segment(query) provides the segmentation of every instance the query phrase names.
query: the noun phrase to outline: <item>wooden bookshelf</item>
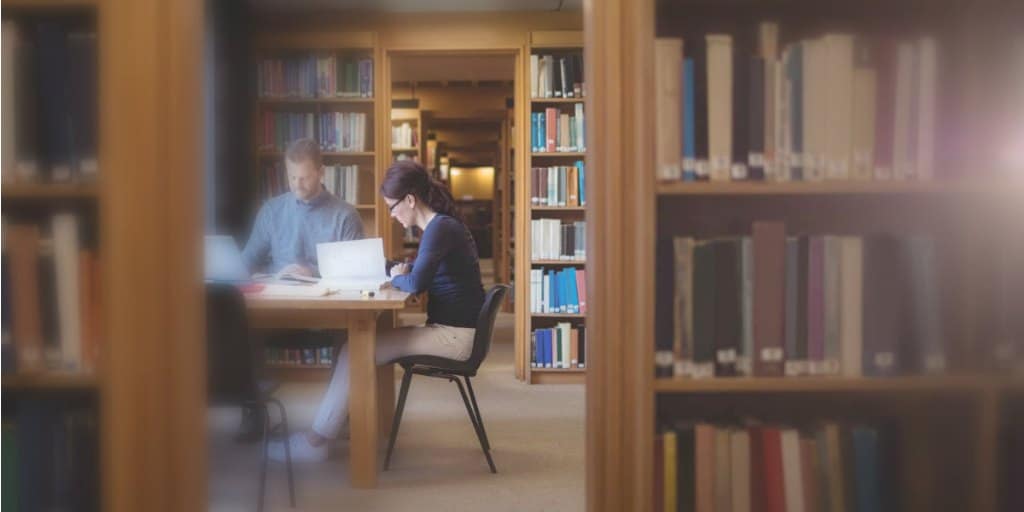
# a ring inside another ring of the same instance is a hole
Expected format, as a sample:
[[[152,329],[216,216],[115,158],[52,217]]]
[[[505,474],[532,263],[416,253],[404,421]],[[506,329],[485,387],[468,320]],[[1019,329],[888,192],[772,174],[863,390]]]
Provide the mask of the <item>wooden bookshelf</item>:
[[[368,31],[342,31],[266,29],[254,36],[252,49],[253,63],[264,57],[309,54],[331,54],[338,58],[339,66],[343,57],[369,58],[373,63],[372,81],[373,89],[370,97],[354,96],[307,97],[260,97],[258,90],[253,104],[254,119],[253,136],[257,177],[258,189],[262,191],[265,167],[284,158],[284,151],[263,149],[261,144],[263,112],[312,112],[317,116],[327,112],[366,113],[365,149],[361,151],[321,151],[326,165],[359,165],[358,203],[354,205],[363,219],[366,236],[377,236],[382,232],[387,216],[380,213],[375,194],[382,170],[379,164],[392,156],[389,142],[390,132],[384,140],[385,129],[381,120],[386,119],[385,102],[380,101],[383,77],[377,33]],[[314,138],[318,137],[319,125],[314,126]],[[261,196],[254,203],[259,204],[266,198]],[[363,182],[369,178],[373,182],[369,184]]]
[[[99,197],[99,187],[96,183],[88,184],[51,184],[29,183],[4,183],[2,187],[2,198],[6,200],[44,200],[67,199],[94,200]]]
[[[884,419],[900,426],[900,483],[906,483],[901,510],[922,511],[943,508],[992,512],[1000,506],[998,493],[1006,468],[1001,425],[1008,424],[1011,407],[1020,408],[1024,379],[988,366],[978,354],[986,342],[981,323],[985,321],[986,266],[995,260],[1001,234],[1019,232],[1019,205],[1024,196],[1016,180],[1001,180],[986,145],[1006,134],[990,126],[999,111],[1009,107],[989,71],[1000,71],[978,63],[986,45],[965,42],[987,40],[994,27],[1009,28],[1001,19],[1019,11],[1002,4],[987,4],[964,18],[958,14],[969,2],[953,0],[951,9],[928,8],[919,13],[912,1],[821,7],[811,1],[765,3],[747,0],[723,3],[696,1],[661,2],[616,0],[585,11],[588,94],[588,201],[601,206],[588,211],[590,229],[600,233],[588,250],[590,328],[587,377],[588,473],[587,499],[590,511],[651,510],[653,503],[655,433],[670,418],[693,422],[767,414],[770,421],[790,424],[823,418]],[[970,127],[949,140],[933,182],[879,181],[657,183],[656,178],[656,120],[654,38],[746,27],[757,41],[756,21],[776,20],[789,39],[815,36],[835,27],[872,33],[901,30],[916,34],[940,28],[943,55],[942,66],[950,70],[941,97],[942,115],[964,114],[957,124]],[[950,254],[955,270],[944,279],[956,292],[948,315],[947,356],[961,360],[949,374],[887,377],[784,377],[654,378],[655,283],[672,277],[655,271],[656,241],[673,236],[711,237],[746,233],[730,225],[764,217],[765,211],[795,221],[797,215],[816,219],[799,225],[823,234],[840,225],[843,233],[912,232],[917,228],[962,242]],[[901,24],[872,23],[900,11]],[[971,476],[941,480],[936,472]]]
[[[544,218],[557,218],[567,221],[586,220],[586,208],[582,206],[544,206],[531,204],[532,168],[536,166],[561,165],[586,158],[587,152],[524,152],[523,172],[516,179],[516,202],[514,212],[524,212],[524,215],[515,215],[517,242],[514,247],[516,297],[521,297],[516,306],[516,377],[532,384],[580,384],[585,380],[586,368],[558,369],[532,367],[531,335],[534,329],[551,327],[559,321],[571,322],[573,327],[585,327],[586,314],[536,313],[530,311],[530,270],[539,267],[551,267],[587,269],[587,262],[574,260],[532,260],[531,221]],[[578,31],[537,31],[530,34],[530,44],[524,57],[522,76],[526,78],[520,88],[522,103],[528,106],[523,124],[517,138],[523,141],[530,141],[532,127],[529,118],[529,113],[542,111],[546,108],[557,108],[564,113],[570,113],[576,104],[587,104],[586,98],[532,98],[529,82],[531,76],[530,55],[548,52],[560,55],[583,52],[583,33]],[[586,339],[589,347],[589,329]]]
[[[98,378],[95,374],[80,372],[73,373],[63,372],[38,372],[40,373],[4,375],[2,379],[2,388],[5,393],[14,392],[29,392],[46,391],[50,392],[65,391],[79,392],[84,391],[97,391],[99,387]]]
[[[393,155],[390,145],[390,129],[387,125],[389,109],[388,102],[381,100],[384,80],[377,33],[368,31],[324,30],[293,30],[265,29],[256,35],[252,52],[256,61],[264,56],[297,55],[308,53],[336,55],[339,66],[343,57],[368,58],[373,61],[373,89],[371,97],[344,96],[299,98],[291,97],[259,97],[258,91],[253,105],[254,123],[261,123],[260,114],[265,111],[312,112],[317,115],[329,112],[364,113],[367,117],[365,139],[366,143],[363,151],[321,151],[325,165],[359,165],[358,201],[353,206],[359,213],[364,225],[364,232],[368,237],[381,236],[388,218],[387,213],[381,213],[382,204],[375,195],[385,166]],[[268,363],[264,366],[273,377],[286,381],[322,381],[329,376],[331,366]],[[253,126],[255,154],[259,173],[270,161],[284,159],[284,151],[260,149],[261,125]],[[255,204],[261,203],[265,198],[260,196]],[[315,128],[315,135],[319,134],[319,128]]]

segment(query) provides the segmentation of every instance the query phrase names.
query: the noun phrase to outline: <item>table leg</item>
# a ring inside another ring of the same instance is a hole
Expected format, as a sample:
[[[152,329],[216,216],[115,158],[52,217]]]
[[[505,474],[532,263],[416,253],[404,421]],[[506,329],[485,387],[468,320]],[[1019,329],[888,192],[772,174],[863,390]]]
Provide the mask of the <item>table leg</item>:
[[[386,364],[377,367],[378,397],[379,418],[378,423],[381,438],[385,438],[389,437],[395,411],[395,364]]]
[[[377,484],[377,457],[379,428],[377,369],[375,358],[376,324],[374,312],[350,312],[351,318],[349,334],[350,372],[350,466],[351,483],[354,488],[374,488]]]

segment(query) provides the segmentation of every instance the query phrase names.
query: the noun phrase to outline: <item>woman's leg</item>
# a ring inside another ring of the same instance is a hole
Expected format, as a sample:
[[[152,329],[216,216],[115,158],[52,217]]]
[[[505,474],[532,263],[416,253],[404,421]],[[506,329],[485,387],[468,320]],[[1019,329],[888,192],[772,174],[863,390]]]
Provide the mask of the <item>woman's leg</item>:
[[[465,333],[449,327],[433,325],[384,330],[378,333],[375,354],[376,364],[384,364],[406,355],[430,355],[463,360],[467,358],[471,349],[472,338]],[[337,362],[328,387],[322,400],[312,427],[313,433],[320,438],[329,439],[335,438],[346,418],[349,395],[349,365],[348,344],[339,351]]]

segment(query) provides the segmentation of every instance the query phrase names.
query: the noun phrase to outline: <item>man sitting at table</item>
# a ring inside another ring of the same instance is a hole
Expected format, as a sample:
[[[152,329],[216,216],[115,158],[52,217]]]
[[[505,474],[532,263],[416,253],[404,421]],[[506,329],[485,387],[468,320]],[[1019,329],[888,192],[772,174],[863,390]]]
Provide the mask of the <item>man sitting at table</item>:
[[[319,277],[316,247],[318,243],[363,239],[363,228],[361,218],[353,206],[329,192],[322,184],[324,173],[319,146],[313,139],[297,139],[289,145],[284,156],[289,191],[265,202],[258,212],[252,232],[242,254],[250,273],[263,272],[281,275],[288,274],[310,277]],[[258,408],[244,408],[241,429],[236,438],[240,442],[254,442],[260,439],[263,419]],[[319,344],[334,344],[337,333],[312,333],[308,332],[286,334],[289,339],[315,337],[328,339],[315,341]],[[264,354],[261,337],[257,337],[257,345],[254,350],[258,368],[262,367]]]
[[[324,173],[319,145],[312,139],[305,138],[292,142],[284,155],[289,191],[267,201],[259,211],[250,237],[243,251],[243,258],[251,272],[287,273],[310,277],[318,276],[316,244],[364,238],[361,218],[354,207],[326,190],[322,183]]]

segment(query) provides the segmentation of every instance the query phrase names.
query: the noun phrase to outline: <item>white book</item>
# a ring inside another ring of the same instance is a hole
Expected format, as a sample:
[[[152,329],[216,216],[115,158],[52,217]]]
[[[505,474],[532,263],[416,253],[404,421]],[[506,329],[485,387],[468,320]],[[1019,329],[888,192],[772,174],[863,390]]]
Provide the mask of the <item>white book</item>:
[[[827,52],[826,58],[828,87],[827,86],[828,102],[826,133],[828,140],[825,167],[825,178],[832,180],[849,180],[852,155],[852,126],[853,114],[852,109],[853,81],[854,75],[853,36],[846,34],[830,34],[825,37]]]
[[[582,103],[577,103],[574,108],[575,112],[574,120],[576,124],[576,131],[577,137],[576,144],[579,152],[586,152],[585,131],[584,106]]]
[[[656,104],[656,178],[661,181],[674,181],[681,179],[681,157],[682,125],[681,121],[682,61],[683,41],[679,38],[657,38],[655,42],[655,65],[654,96]]]
[[[728,181],[730,176],[732,153],[731,139],[732,127],[732,92],[733,88],[732,65],[732,36],[721,34],[706,35],[708,92],[708,130],[710,169],[710,180],[715,181]]]
[[[909,43],[902,43],[898,45],[897,55],[895,104],[895,114],[893,130],[893,178],[899,180],[909,179],[913,173],[913,159],[911,145],[916,143],[916,139],[912,135],[912,115],[914,68],[914,46]]]
[[[782,429],[781,434],[781,445],[785,501],[787,512],[805,512],[800,450],[799,435],[795,429]]]
[[[917,126],[916,179],[929,180],[934,177],[935,151],[936,94],[938,65],[937,58],[937,44],[934,38],[924,37],[918,41],[918,55]],[[1017,86],[1024,87],[1024,83]]]
[[[530,84],[531,98],[538,98],[539,86],[539,56],[535,54],[530,54]]]
[[[548,274],[544,273],[542,277],[542,282],[541,311],[539,312],[546,313],[551,313],[550,306],[547,299],[550,295],[550,277]]]
[[[59,332],[62,365],[65,370],[80,370],[82,362],[81,339],[79,255],[80,249],[78,218],[73,214],[55,214],[52,220]]]
[[[848,377],[862,377],[862,352],[863,348],[862,331],[862,278],[863,258],[862,239],[857,237],[842,237],[841,244],[840,271],[840,298],[841,302],[840,325],[840,365],[842,375]]]

